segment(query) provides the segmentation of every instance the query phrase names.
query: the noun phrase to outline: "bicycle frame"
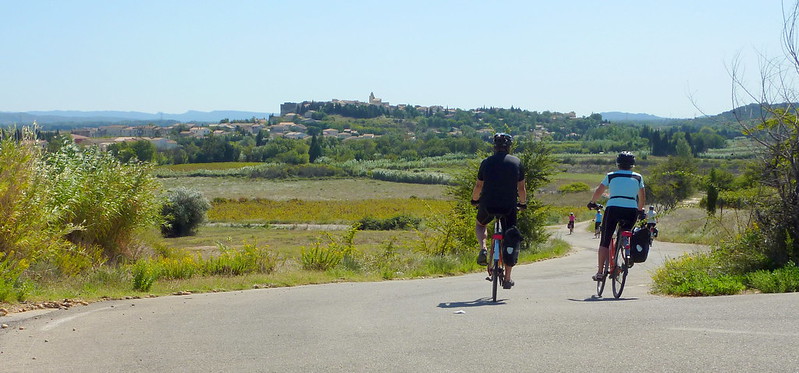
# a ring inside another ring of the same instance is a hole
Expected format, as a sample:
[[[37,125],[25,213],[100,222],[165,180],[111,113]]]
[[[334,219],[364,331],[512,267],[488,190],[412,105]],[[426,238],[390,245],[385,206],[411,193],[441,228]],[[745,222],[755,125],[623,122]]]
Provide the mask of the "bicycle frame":
[[[623,239],[622,242],[622,247],[624,250],[625,259],[624,257],[625,262],[629,260],[630,250],[630,245],[632,234],[631,230],[621,230],[620,234]],[[616,257],[615,242],[617,238],[613,237],[608,248],[609,252],[609,257],[610,269],[606,268],[606,273],[612,274],[615,271]]]
[[[601,296],[604,289],[606,278],[610,277],[612,281],[613,292],[614,298],[619,298],[622,294],[628,273],[630,257],[630,245],[632,234],[632,230],[625,230],[620,227],[625,223],[620,221],[616,228],[614,236],[612,237],[608,249],[608,258],[605,264],[602,280],[597,282],[597,296]],[[622,258],[616,256],[620,254]],[[621,242],[617,242],[620,238]]]
[[[500,219],[497,218],[495,222],[494,231],[492,238],[493,242],[492,249],[492,257],[496,264],[497,263],[502,264],[500,252],[501,252],[501,243],[504,238],[501,224]]]
[[[495,303],[497,300],[497,292],[498,286],[504,284],[504,264],[502,261],[501,249],[502,251],[502,242],[504,238],[504,233],[502,229],[501,216],[495,216],[494,219],[495,220],[494,231],[492,235],[492,245],[490,255],[493,258],[488,267],[489,277],[492,282],[492,298]]]

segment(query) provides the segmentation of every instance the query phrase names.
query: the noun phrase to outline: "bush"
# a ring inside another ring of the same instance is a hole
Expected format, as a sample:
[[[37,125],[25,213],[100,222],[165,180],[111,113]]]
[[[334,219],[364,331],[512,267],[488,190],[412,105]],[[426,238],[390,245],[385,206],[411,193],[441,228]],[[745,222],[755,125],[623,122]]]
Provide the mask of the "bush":
[[[56,208],[50,201],[52,193],[48,177],[44,172],[40,149],[34,144],[32,134],[25,130],[24,142],[18,142],[11,138],[0,138],[0,255],[15,252],[17,257],[33,260],[67,245],[64,236],[72,229],[56,223],[60,208]]]
[[[766,293],[771,293],[794,292],[799,291],[799,269],[794,262],[789,262],[786,266],[773,271],[763,270],[750,273],[746,276],[747,284],[752,287]]]
[[[360,230],[406,230],[419,228],[422,219],[406,215],[398,215],[393,217],[385,219],[379,219],[368,216],[359,220]]]
[[[162,234],[166,237],[179,237],[193,234],[199,225],[205,221],[206,213],[211,207],[209,202],[201,193],[182,187],[168,190],[167,202],[163,206],[160,213],[165,221],[161,228]]]
[[[6,302],[14,300],[24,300],[26,289],[23,282],[20,277],[23,271],[27,268],[27,264],[24,259],[16,260],[13,254],[7,254],[0,252],[0,302]]]
[[[141,291],[149,291],[156,280],[160,275],[160,270],[155,262],[149,259],[139,259],[134,265],[132,269],[133,279],[133,289]]]
[[[335,250],[333,250],[328,247],[322,247],[320,242],[315,242],[309,250],[303,249],[301,253],[302,269],[325,271],[334,268],[340,263],[343,258],[343,254]]]
[[[583,182],[573,182],[575,183],[566,184],[558,187],[558,192],[563,193],[574,193],[587,191],[591,190],[590,186]]]
[[[354,237],[360,225],[356,223],[352,226],[340,237],[334,237],[328,233],[327,236],[328,242],[324,247],[319,240],[313,244],[310,249],[304,248],[301,253],[301,258],[303,269],[324,271],[332,269],[342,263],[346,263],[348,268],[360,267],[354,257],[356,253],[354,245]]]
[[[130,268],[133,276],[133,289],[147,292],[158,279],[187,279],[202,275],[213,276],[217,275],[228,276],[235,276],[253,273],[271,273],[277,268],[278,260],[277,256],[265,247],[245,243],[242,248],[236,249],[220,244],[219,248],[221,252],[219,256],[204,259],[200,256],[191,256],[184,252],[173,253],[175,257],[168,257],[140,259]]]
[[[270,273],[276,269],[277,265],[277,258],[266,247],[259,247],[253,244],[246,244],[240,249],[232,249],[220,244],[221,255],[208,259],[205,264],[204,269],[205,274],[212,275],[225,275],[234,276],[252,273]]]
[[[706,296],[736,294],[745,289],[740,277],[719,272],[718,262],[712,253],[695,253],[684,255],[678,258],[667,260],[662,267],[658,269],[653,277],[653,291],[657,293],[685,296]]]
[[[106,258],[130,257],[134,231],[157,222],[156,182],[149,174],[150,166],[145,164],[121,164],[109,154],[101,152],[96,147],[83,149],[77,146],[67,137],[57,137],[50,142],[51,153],[43,154],[35,143],[31,129],[24,128],[21,143],[9,138],[0,139],[0,213],[0,252],[9,253],[13,250],[37,269],[47,265],[56,265],[62,274],[71,275],[91,266],[104,262]]]
[[[148,164],[137,163],[121,164],[112,155],[100,151],[97,147],[81,148],[71,142],[62,144],[58,151],[49,155],[46,159],[47,164],[44,170],[50,185],[49,208],[55,213],[56,225],[73,228],[66,236],[69,241],[81,247],[97,246],[103,249],[107,258],[115,259],[119,256],[132,257],[131,251],[134,231],[140,228],[148,227],[157,222],[158,203],[155,194],[158,186],[150,173],[152,166]]]

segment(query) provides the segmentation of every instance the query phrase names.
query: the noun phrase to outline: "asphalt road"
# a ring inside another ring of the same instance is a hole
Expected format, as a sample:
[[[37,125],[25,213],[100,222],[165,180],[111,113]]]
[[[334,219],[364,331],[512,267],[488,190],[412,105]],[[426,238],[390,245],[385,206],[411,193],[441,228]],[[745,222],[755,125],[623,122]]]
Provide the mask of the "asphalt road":
[[[501,303],[489,302],[490,286],[482,274],[443,278],[372,283],[346,283],[104,302],[63,310],[9,315],[0,319],[11,327],[0,330],[0,372],[78,371],[83,372],[145,371],[152,372],[192,371],[215,372],[239,371],[290,372],[526,372],[531,371],[594,372],[619,369],[625,371],[708,372],[799,371],[799,319],[796,314],[799,294],[762,294],[701,298],[673,298],[647,294],[650,272],[668,256],[676,256],[693,247],[656,242],[648,262],[632,267],[623,299],[592,297],[596,289],[590,277],[594,270],[597,241],[579,225],[572,236],[559,233],[576,247],[567,257],[521,266],[514,270],[516,288],[500,291]]]

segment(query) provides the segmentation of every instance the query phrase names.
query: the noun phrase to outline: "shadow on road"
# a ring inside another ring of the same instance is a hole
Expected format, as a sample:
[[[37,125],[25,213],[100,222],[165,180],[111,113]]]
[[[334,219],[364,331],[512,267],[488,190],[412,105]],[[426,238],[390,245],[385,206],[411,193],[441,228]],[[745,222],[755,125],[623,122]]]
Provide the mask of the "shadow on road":
[[[590,297],[583,299],[579,299],[569,298],[568,300],[576,302],[586,302],[609,301],[630,301],[637,300],[639,299],[634,297],[630,298],[626,298],[622,297],[617,299],[618,298],[610,297],[599,297],[595,295],[591,295]]]
[[[497,302],[493,302],[490,298],[486,297],[484,298],[480,298],[473,301],[449,302],[445,302],[439,303],[438,308],[461,308],[468,307],[489,306],[505,305],[503,298],[498,300]]]

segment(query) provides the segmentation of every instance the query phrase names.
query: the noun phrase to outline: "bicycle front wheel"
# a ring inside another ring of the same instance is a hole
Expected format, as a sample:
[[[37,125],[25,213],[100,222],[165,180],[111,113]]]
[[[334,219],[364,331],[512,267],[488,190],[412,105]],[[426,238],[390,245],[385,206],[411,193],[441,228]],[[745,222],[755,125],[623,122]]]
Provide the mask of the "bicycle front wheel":
[[[612,282],[613,294],[616,299],[620,298],[622,294],[625,285],[628,272],[627,261],[624,249],[624,241],[621,235],[621,231],[619,229],[614,249],[615,251],[614,259],[614,267],[612,276],[613,284]]]
[[[602,270],[603,275],[601,279],[598,281],[596,281],[596,291],[597,297],[601,297],[604,289],[607,277],[609,264],[609,258],[606,258],[603,265]]]

